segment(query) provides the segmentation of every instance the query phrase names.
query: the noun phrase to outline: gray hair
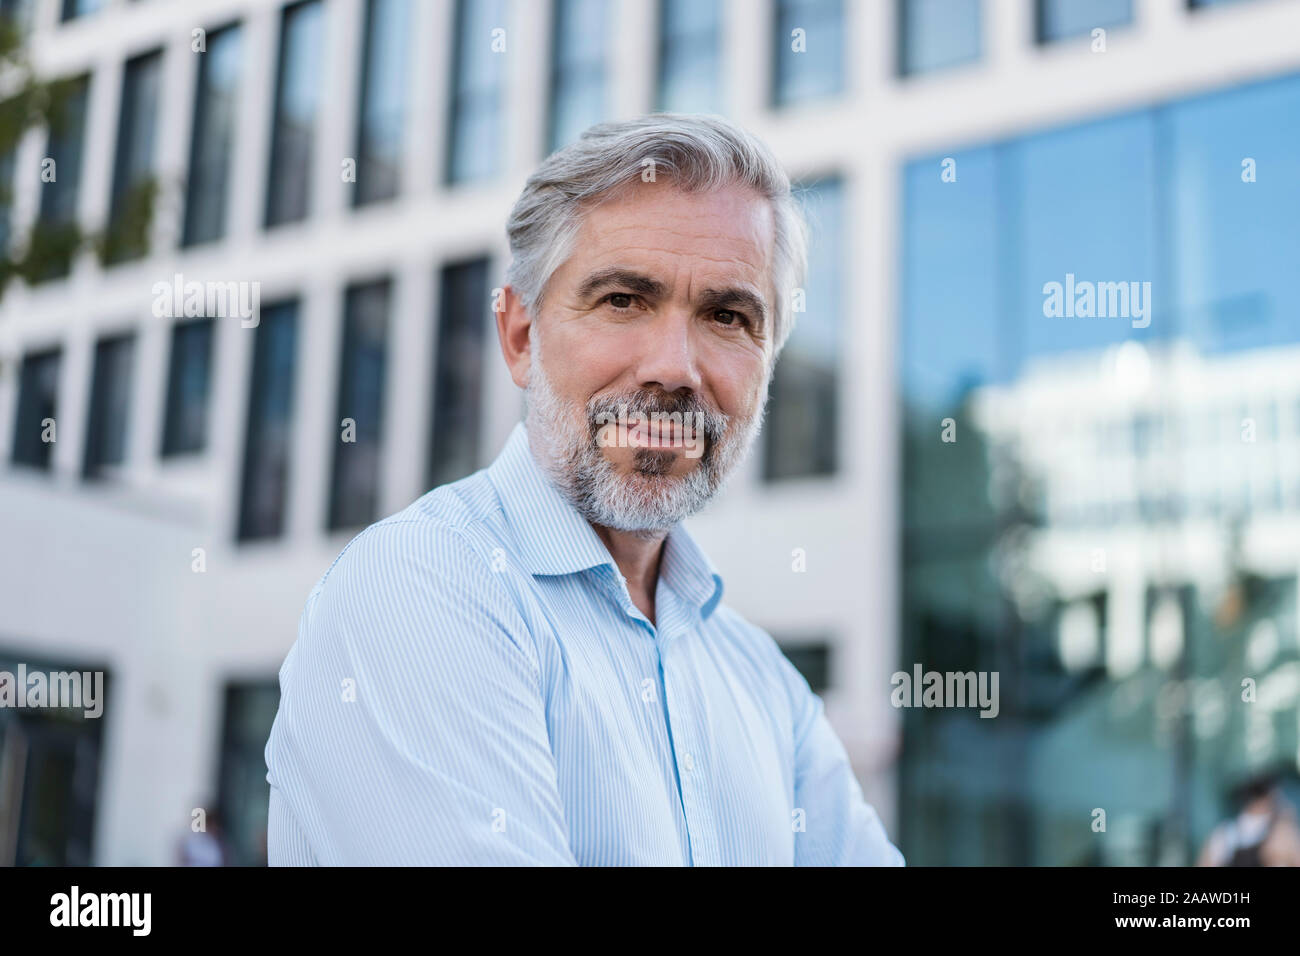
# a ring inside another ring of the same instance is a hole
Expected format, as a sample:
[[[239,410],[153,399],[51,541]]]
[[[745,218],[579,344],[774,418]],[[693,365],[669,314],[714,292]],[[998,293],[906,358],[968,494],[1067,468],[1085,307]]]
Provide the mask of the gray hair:
[[[528,311],[535,315],[551,276],[569,256],[586,211],[640,179],[645,167],[671,178],[674,185],[689,192],[709,191],[729,185],[746,185],[770,201],[774,219],[773,280],[775,295],[772,362],[781,350],[793,326],[792,291],[802,285],[807,267],[807,225],[791,189],[789,177],[766,145],[752,135],[717,115],[654,113],[629,121],[599,123],[588,128],[576,141],[549,156],[528,179],[509,216],[507,227],[512,258],[506,277]]]

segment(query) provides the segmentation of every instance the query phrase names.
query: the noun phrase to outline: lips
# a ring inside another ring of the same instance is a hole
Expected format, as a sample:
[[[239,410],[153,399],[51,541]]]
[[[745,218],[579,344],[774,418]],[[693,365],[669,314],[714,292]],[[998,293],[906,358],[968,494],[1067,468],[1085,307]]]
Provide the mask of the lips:
[[[634,447],[669,448],[679,448],[684,446],[681,426],[669,421],[642,421],[627,427],[626,434],[628,444]]]

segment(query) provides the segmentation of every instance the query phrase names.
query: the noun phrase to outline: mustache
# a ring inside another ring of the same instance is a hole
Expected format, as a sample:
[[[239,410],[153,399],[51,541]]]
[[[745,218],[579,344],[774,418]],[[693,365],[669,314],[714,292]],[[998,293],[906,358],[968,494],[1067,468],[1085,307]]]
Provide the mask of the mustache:
[[[586,405],[589,430],[593,441],[597,439],[604,423],[622,415],[648,420],[651,415],[681,415],[681,421],[702,433],[706,441],[706,453],[725,436],[731,417],[711,407],[697,394],[665,394],[642,390],[624,395],[593,398]]]

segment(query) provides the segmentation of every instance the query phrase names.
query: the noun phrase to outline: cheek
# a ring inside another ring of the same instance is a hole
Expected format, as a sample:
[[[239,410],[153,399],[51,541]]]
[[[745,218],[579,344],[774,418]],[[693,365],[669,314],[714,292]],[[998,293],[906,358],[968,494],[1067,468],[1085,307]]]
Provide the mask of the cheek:
[[[711,385],[722,412],[729,415],[747,416],[755,412],[762,402],[767,385],[765,370],[765,357],[746,356],[732,357],[732,361],[716,363],[712,368]]]

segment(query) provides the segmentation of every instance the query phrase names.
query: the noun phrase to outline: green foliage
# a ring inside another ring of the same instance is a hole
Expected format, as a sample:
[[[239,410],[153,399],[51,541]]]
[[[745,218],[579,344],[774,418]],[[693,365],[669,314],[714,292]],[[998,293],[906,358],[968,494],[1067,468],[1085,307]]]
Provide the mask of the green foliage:
[[[105,266],[144,256],[148,251],[148,238],[157,203],[159,186],[154,178],[134,183],[115,205],[113,218],[101,232],[88,232],[75,221],[53,221],[38,218],[26,237],[11,237],[8,248],[0,249],[0,299],[14,277],[32,285],[66,275],[77,255],[85,249],[93,249]],[[0,18],[0,157],[13,158],[24,135],[33,128],[45,128],[56,134],[70,121],[70,102],[80,82],[79,78],[38,79],[27,56],[22,33],[10,20]],[[0,223],[11,224],[14,190],[11,181],[0,183]],[[40,188],[48,187],[33,171],[31,179]]]

